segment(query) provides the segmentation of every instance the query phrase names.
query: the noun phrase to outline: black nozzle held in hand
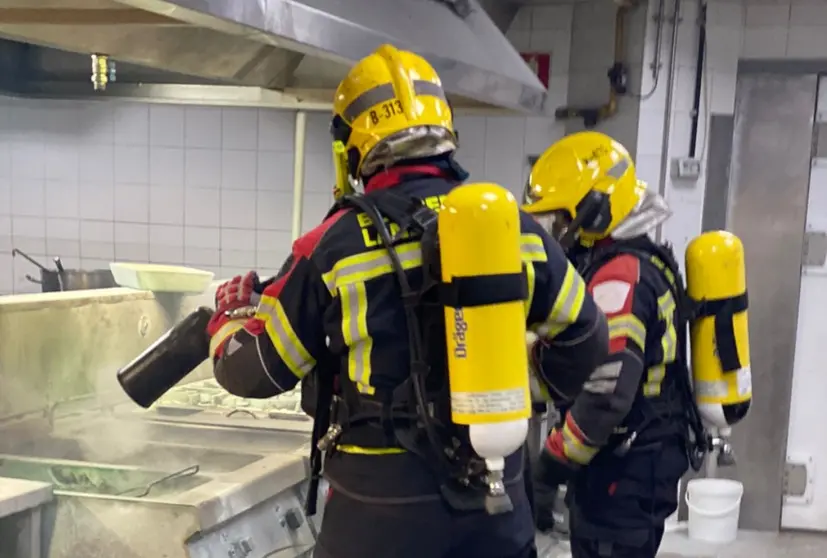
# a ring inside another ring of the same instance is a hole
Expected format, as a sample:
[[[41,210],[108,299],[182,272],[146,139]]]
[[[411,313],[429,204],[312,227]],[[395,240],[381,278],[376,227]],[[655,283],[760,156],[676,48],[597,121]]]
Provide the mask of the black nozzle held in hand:
[[[209,348],[210,340],[206,330],[208,323],[213,315],[213,310],[202,307],[183,319],[131,362],[118,371],[117,378],[123,389],[132,400],[143,408],[148,408],[205,360],[209,357]]]

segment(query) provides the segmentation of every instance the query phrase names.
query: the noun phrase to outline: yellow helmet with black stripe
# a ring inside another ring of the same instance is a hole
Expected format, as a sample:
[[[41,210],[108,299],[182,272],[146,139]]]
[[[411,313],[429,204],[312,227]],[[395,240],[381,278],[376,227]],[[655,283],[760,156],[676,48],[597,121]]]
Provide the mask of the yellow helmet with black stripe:
[[[339,85],[336,91],[333,106],[334,117],[331,128],[334,141],[341,141],[346,147],[349,174],[356,179],[373,174],[402,160],[423,158],[451,152],[457,148],[457,139],[453,126],[452,111],[435,70],[425,59],[411,52],[399,50],[390,45],[382,45],[375,52],[358,62]]]
[[[546,224],[554,236],[573,235],[584,245],[589,245],[598,240],[611,236],[642,203],[647,193],[647,184],[638,179],[634,163],[625,147],[607,135],[591,130],[566,136],[547,149],[534,164],[526,186],[524,211],[534,215]]]

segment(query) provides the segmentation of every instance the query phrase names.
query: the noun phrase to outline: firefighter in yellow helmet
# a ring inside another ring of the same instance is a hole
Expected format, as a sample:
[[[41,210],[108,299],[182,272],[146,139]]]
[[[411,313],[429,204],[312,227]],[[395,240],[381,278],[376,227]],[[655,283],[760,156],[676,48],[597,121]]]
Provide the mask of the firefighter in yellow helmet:
[[[582,392],[561,408],[561,421],[551,430],[535,468],[536,522],[541,531],[553,527],[552,511],[558,486],[566,483],[572,558],[655,557],[661,541],[666,517],[675,512],[678,481],[688,469],[688,450],[696,436],[702,436],[688,383],[684,318],[681,314],[684,297],[680,271],[669,246],[655,244],[648,235],[671,214],[663,199],[637,178],[634,164],[624,146],[603,134],[589,131],[569,135],[548,148],[534,164],[526,189],[524,210],[536,217],[558,239],[588,284],[588,289],[609,320],[610,354],[587,382]]]
[[[506,457],[501,486],[510,499],[511,511],[486,509],[487,486],[465,430],[452,423],[448,399],[445,308],[434,278],[433,226],[445,198],[468,176],[452,158],[458,142],[451,109],[435,70],[420,56],[385,45],[355,65],[336,90],[331,130],[337,152],[344,155],[348,182],[362,193],[344,196],[320,225],[297,240],[287,261],[275,280],[261,282],[255,273],[233,279],[218,290],[217,311],[209,329],[216,378],[231,394],[264,399],[294,388],[301,380],[304,409],[315,418],[311,462],[314,482],[319,474],[324,450],[324,475],[331,485],[315,558],[364,558],[385,556],[399,558],[525,558],[536,556],[534,526],[521,473],[523,452],[519,449]],[[543,339],[535,354],[553,374],[542,378],[546,390],[564,399],[574,396],[609,349],[605,319],[558,244],[528,215],[519,212],[512,195],[501,189],[514,207],[521,226],[520,245],[515,248],[528,269],[519,285],[529,322]],[[313,508],[317,489],[311,485],[308,507]]]

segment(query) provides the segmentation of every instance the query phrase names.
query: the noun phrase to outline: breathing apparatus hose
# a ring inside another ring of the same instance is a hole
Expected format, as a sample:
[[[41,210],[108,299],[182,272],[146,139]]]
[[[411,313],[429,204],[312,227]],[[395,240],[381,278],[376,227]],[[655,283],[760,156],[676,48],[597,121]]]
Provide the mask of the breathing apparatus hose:
[[[394,273],[396,276],[402,292],[411,356],[411,377],[415,401],[419,410],[417,414],[422,423],[429,443],[443,466],[450,470],[450,464],[443,450],[432,420],[428,413],[428,403],[426,395],[425,376],[429,365],[424,361],[424,351],[418,319],[415,313],[414,306],[416,302],[413,298],[416,294],[411,287],[401,262],[393,246],[393,240],[383,218],[374,206],[359,196],[348,196],[350,201],[361,209],[371,220],[376,227],[379,238],[388,253]]]
[[[693,395],[693,387],[690,380],[690,369],[687,358],[688,336],[687,330],[692,314],[688,296],[676,263],[670,252],[660,249],[655,254],[669,266],[675,279],[669,282],[669,289],[677,303],[677,315],[679,327],[678,336],[678,358],[683,373],[680,376],[680,391],[686,411],[687,422],[694,438],[693,443],[688,449],[688,458],[692,469],[697,472],[702,467],[707,448],[706,434],[698,407]]]
[[[676,361],[681,370],[678,380],[678,396],[681,401],[687,425],[693,439],[687,441],[687,451],[690,465],[694,471],[700,471],[708,446],[707,437],[697,404],[694,399],[686,350],[688,343],[688,335],[687,328],[693,312],[692,307],[685,290],[678,266],[673,257],[671,251],[655,244],[646,249],[634,248],[625,248],[622,252],[632,254],[646,263],[653,255],[662,261],[670,271],[674,279],[664,275],[669,290],[677,304],[677,333],[678,349]],[[605,253],[595,257],[582,272],[589,276],[587,269],[600,267],[614,255],[611,251],[607,257]],[[654,422],[657,416],[651,414],[637,430],[638,434]]]

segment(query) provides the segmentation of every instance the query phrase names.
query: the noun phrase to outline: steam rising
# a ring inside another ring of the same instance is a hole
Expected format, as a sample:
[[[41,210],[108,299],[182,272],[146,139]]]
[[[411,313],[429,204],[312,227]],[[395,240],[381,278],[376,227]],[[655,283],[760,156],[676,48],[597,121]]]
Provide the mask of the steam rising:
[[[176,295],[156,296],[154,300],[144,295],[122,296],[125,291],[113,290],[68,293],[51,293],[25,297],[0,297],[0,334],[4,339],[0,350],[0,453],[47,459],[79,461],[113,465],[125,465],[170,472],[199,463],[196,451],[153,450],[146,445],[157,436],[151,424],[139,415],[143,412],[123,392],[116,379],[116,372],[188,312],[200,305],[211,305],[214,289],[197,298]],[[207,364],[193,374],[193,380],[208,377],[211,369]],[[144,338],[141,334],[139,324],[143,318],[151,324]]]

